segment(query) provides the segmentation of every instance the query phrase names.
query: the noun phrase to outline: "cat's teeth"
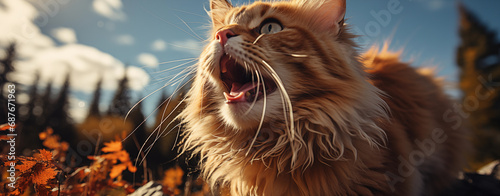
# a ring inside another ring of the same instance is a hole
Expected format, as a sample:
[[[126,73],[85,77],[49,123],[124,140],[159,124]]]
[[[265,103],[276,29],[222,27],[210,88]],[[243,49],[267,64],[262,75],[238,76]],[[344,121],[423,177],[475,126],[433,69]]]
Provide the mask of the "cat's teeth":
[[[221,66],[221,71],[222,73],[226,73],[227,71],[227,67],[224,65]]]

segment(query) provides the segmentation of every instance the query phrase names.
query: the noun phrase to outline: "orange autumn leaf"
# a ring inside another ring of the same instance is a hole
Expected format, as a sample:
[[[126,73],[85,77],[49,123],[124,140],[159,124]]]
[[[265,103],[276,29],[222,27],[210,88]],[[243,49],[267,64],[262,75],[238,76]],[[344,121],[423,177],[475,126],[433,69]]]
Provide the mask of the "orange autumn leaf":
[[[51,149],[56,149],[60,147],[59,138],[54,136],[50,136],[48,137],[43,141],[43,145],[48,148]]]
[[[118,154],[114,153],[109,153],[111,154],[105,154],[98,156],[107,160],[113,161],[111,162],[116,163],[118,159],[119,159]]]
[[[129,161],[127,165],[129,171],[133,173],[135,173],[137,170],[137,168],[133,165],[131,161]]]
[[[16,165],[16,169],[21,173],[23,173],[32,168],[36,163],[36,161],[30,161],[27,160],[23,161],[23,164],[20,164]]]
[[[2,131],[10,129],[12,127],[12,128],[16,128],[16,125],[12,126],[8,125],[7,123],[5,124],[0,125],[0,131]]]
[[[16,189],[10,194],[15,195],[20,195],[21,193],[20,194],[19,189]]]
[[[47,138],[48,134],[47,132],[41,132],[40,134],[39,132],[39,137],[41,140],[45,140]]]
[[[165,176],[162,184],[170,188],[174,188],[173,189],[182,184],[182,178],[184,174],[184,171],[178,166],[171,168],[166,171],[165,172]]]
[[[41,159],[43,161],[50,161],[52,160],[52,156],[53,156],[51,152],[47,150],[43,149],[40,149],[39,152],[39,154],[36,154],[35,157]]]
[[[57,172],[54,168],[50,168],[44,167],[37,173],[35,175],[33,179],[33,183],[40,185],[42,185],[47,184],[48,180],[52,179],[56,176]]]
[[[50,135],[54,134],[53,133],[53,129],[49,127],[49,128],[46,129],[46,132]]]
[[[122,163],[123,164],[119,164],[112,167],[110,174],[109,174],[112,179],[113,179],[120,175],[127,167],[126,165]]]
[[[103,152],[116,152],[122,150],[122,143],[119,141],[110,141],[112,142],[104,143],[105,147],[100,150]]]
[[[69,143],[67,142],[61,142],[61,148],[63,151],[67,151],[69,148]]]
[[[7,141],[11,139],[12,137],[5,135],[0,135],[0,140],[4,140]]]
[[[124,150],[117,152],[116,154],[118,158],[121,162],[125,162],[130,161],[130,157],[128,153],[129,152],[127,152]]]

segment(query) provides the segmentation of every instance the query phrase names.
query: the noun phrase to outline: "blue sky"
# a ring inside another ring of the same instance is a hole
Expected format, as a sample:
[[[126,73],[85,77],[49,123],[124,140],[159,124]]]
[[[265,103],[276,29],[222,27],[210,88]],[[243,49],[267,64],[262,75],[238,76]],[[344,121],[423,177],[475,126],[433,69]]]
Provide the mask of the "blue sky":
[[[78,120],[84,117],[93,88],[99,77],[107,78],[104,85],[105,91],[102,104],[103,109],[111,98],[117,80],[124,72],[123,66],[133,67],[127,71],[131,79],[135,99],[142,97],[163,86],[169,76],[183,69],[165,70],[183,63],[193,64],[192,60],[197,57],[206,38],[206,31],[209,26],[209,19],[205,12],[209,5],[207,0],[93,0],[89,1],[73,0],[0,0],[0,25],[9,27],[7,32],[0,32],[0,47],[5,47],[7,40],[17,40],[22,47],[21,56],[23,61],[15,79],[25,84],[30,84],[34,71],[38,69],[43,71],[41,85],[51,80],[57,85],[61,85],[65,74],[71,71],[73,92],[71,103],[72,113]],[[436,67],[439,75],[451,81],[456,81],[457,71],[455,63],[455,50],[459,43],[457,2],[450,0],[347,0],[347,21],[357,33],[365,36],[359,39],[363,51],[374,44],[382,45],[385,40],[391,40],[390,50],[403,50],[403,59],[413,61],[414,66],[429,66]],[[493,30],[500,30],[499,14],[500,1],[486,0],[463,0],[462,2]],[[147,114],[154,109],[161,96],[157,93],[146,99],[144,106]],[[385,14],[381,22],[372,14],[390,13],[390,20]],[[389,2],[398,3],[397,12],[391,13]],[[245,0],[232,2],[237,5],[249,2]],[[170,92],[174,87],[168,87]]]

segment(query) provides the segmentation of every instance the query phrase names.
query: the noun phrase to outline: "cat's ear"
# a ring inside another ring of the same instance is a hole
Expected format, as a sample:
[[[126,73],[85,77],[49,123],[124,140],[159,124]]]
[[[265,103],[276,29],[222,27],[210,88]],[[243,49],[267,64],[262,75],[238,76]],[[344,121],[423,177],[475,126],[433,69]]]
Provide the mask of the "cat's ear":
[[[322,30],[331,31],[335,33],[339,33],[341,29],[344,24],[344,19],[346,11],[346,0],[324,0],[320,1],[322,5],[318,5],[318,1],[308,0],[309,4],[310,3],[316,4],[315,9],[313,12],[313,16],[315,24]]]
[[[231,8],[234,8],[228,0],[210,0],[210,16],[212,20],[213,25],[216,26],[222,25],[225,16]]]

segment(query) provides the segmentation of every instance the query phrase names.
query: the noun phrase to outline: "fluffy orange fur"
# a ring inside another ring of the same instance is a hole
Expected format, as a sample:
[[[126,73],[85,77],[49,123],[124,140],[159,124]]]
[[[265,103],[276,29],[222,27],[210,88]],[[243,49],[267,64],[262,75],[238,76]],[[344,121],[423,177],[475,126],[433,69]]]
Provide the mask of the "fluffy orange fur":
[[[180,115],[186,128],[184,149],[202,155],[202,173],[215,190],[219,187],[233,195],[434,195],[446,188],[458,173],[463,165],[462,154],[466,148],[466,133],[462,127],[456,127],[443,116],[451,108],[451,101],[440,86],[430,75],[421,73],[407,64],[399,61],[398,55],[372,50],[360,57],[352,40],[355,37],[343,23],[345,11],[345,0],[303,0],[259,2],[234,8],[227,0],[212,0],[210,14],[213,24],[210,39],[202,54],[186,103],[186,108]],[[237,62],[233,66],[242,66],[252,77],[252,82],[263,83],[272,81],[277,90],[267,92],[269,85],[261,84],[263,98],[246,102],[228,103],[223,94],[233,90],[222,80],[224,72],[222,59],[225,55]],[[223,45],[217,38],[217,32],[228,30],[234,33]],[[259,29],[271,19],[274,28],[282,26],[272,33],[262,33]]]

